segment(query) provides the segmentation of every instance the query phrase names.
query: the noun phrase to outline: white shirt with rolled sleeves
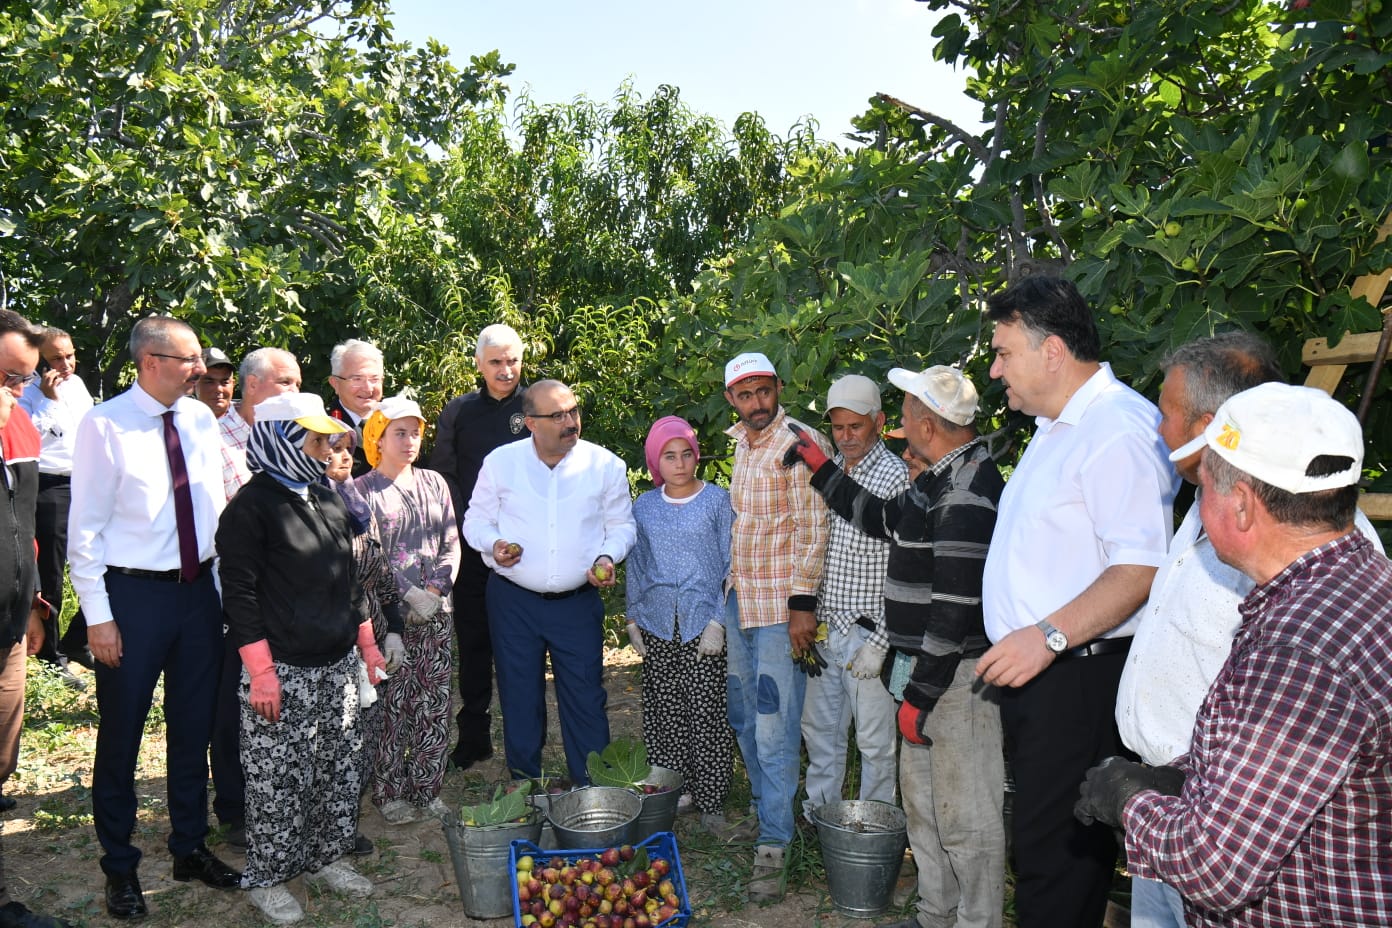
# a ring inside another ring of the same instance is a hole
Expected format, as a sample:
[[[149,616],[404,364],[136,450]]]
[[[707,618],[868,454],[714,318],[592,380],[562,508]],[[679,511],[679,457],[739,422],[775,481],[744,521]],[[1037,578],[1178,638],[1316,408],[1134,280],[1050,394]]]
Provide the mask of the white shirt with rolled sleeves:
[[[68,552],[72,583],[90,627],[113,620],[104,580],[108,564],[158,572],[180,568],[180,553],[171,477],[161,417],[167,408],[137,385],[95,408],[80,421],[74,450]],[[190,484],[200,561],[215,557],[215,532],[225,500],[222,476],[221,443],[216,419],[206,405],[190,397],[181,397],[173,407]]]
[[[581,440],[551,469],[536,454],[533,438],[503,445],[486,455],[463,522],[465,540],[500,575],[533,592],[566,592],[587,583],[587,572],[598,555],[608,555],[616,563],[624,559],[637,538],[625,463],[620,458],[598,445]],[[500,540],[518,544],[524,549],[520,560],[511,567],[499,568],[492,556],[494,543]]]
[[[1197,711],[1227,658],[1241,620],[1238,607],[1255,585],[1249,577],[1220,561],[1202,528],[1197,497],[1175,534],[1167,561],[1157,572],[1123,672],[1117,698],[1116,719],[1123,742],[1148,764],[1161,766],[1189,752]],[[1355,518],[1355,527],[1381,551],[1383,547],[1372,525],[1360,511]]]
[[[1172,506],[1178,479],[1157,432],[1159,412],[1152,403],[1116,379],[1106,363],[1072,396],[1056,420],[1037,416],[1035,434],[1004,489],[984,570],[983,603],[986,633],[993,642],[1038,622],[1077,597],[1111,565],[1159,566],[1164,563],[1172,525]],[[1139,610],[1104,638],[1133,635]]]

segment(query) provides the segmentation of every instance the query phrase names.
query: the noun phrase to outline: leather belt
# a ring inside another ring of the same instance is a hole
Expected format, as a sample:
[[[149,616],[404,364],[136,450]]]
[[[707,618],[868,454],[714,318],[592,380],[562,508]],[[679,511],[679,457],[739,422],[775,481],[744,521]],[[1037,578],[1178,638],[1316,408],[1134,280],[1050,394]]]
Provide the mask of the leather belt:
[[[1131,636],[1116,638],[1098,638],[1086,645],[1066,650],[1059,655],[1059,659],[1078,658],[1111,654],[1123,654],[1129,652],[1133,640]]]
[[[107,565],[106,571],[141,579],[165,582],[183,582],[180,568],[161,571],[111,565]],[[211,558],[202,562],[199,566],[199,574],[193,579],[198,580],[210,569],[213,562]]]
[[[523,586],[500,574],[494,574],[502,581],[512,586],[548,601],[562,600],[573,597],[592,588],[590,584],[586,583],[574,589],[560,592],[539,592]]]

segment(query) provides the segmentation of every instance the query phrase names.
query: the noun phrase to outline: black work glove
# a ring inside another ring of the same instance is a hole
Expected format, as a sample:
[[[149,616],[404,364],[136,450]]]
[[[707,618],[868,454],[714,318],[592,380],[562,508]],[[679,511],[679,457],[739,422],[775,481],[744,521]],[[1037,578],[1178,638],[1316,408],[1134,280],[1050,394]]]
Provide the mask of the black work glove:
[[[820,676],[827,663],[814,642],[805,651],[792,655],[796,667],[809,677],[816,677]]]
[[[787,421],[786,426],[796,436],[797,440],[785,453],[782,459],[783,467],[791,467],[797,463],[802,462],[814,473],[829,459],[817,444],[810,438],[805,430],[795,423]]]
[[[1080,789],[1080,798],[1074,807],[1074,816],[1086,826],[1099,822],[1120,829],[1124,805],[1133,795],[1142,790],[1155,790],[1165,795],[1177,796],[1181,793],[1185,774],[1177,767],[1165,766],[1149,767],[1114,755],[1088,771]]]

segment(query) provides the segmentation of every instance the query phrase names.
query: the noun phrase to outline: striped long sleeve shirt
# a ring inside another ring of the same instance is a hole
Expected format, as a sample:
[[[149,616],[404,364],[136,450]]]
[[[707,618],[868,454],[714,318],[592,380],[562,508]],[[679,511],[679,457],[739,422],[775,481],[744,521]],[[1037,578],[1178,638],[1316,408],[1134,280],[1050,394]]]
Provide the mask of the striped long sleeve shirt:
[[[830,508],[866,534],[891,540],[884,590],[886,626],[891,647],[916,657],[914,669],[904,694],[906,702],[930,712],[951,682],[961,659],[981,656],[989,645],[984,628],[981,598],[984,563],[1004,482],[983,444],[975,442],[949,454],[924,473],[905,492],[885,501],[860,487],[831,461],[821,466],[811,484],[825,498]]]

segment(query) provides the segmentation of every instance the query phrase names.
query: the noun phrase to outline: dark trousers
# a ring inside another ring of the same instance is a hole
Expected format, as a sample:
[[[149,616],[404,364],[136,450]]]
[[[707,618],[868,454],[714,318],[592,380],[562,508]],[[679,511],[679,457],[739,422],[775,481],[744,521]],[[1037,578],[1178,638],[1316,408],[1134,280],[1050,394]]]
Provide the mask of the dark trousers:
[[[454,622],[459,656],[458,676],[461,707],[456,717],[458,736],[456,751],[461,758],[480,757],[491,752],[491,722],[490,709],[493,685],[493,654],[486,605],[486,587],[491,571],[476,552],[465,550],[452,594]]]
[[[549,650],[569,778],[577,785],[589,783],[585,762],[590,751],[602,751],[609,742],[609,727],[606,713],[607,695],[603,687],[602,632],[604,606],[594,587],[566,599],[549,600],[493,576],[487,586],[487,608],[495,654],[507,766],[514,776],[541,776],[541,753],[546,725],[545,667]]]
[[[207,832],[207,756],[222,649],[221,606],[210,571],[191,584],[137,578],[108,571],[104,580],[121,638],[123,652],[117,668],[96,664],[96,691],[100,715],[92,782],[95,828],[104,852],[100,865],[106,874],[132,873],[143,855],[132,843],[137,807],[135,776],[138,753],[156,682],[163,672],[167,752],[167,797],[171,826],[168,847],[173,856],[186,856],[202,844]]]
[[[210,750],[211,773],[214,787],[213,811],[221,824],[231,826],[242,825],[245,820],[245,782],[240,756],[240,728],[241,710],[239,696],[242,661],[230,638],[224,638],[218,683]]]
[[[1013,808],[1013,849],[1017,924],[1022,928],[1090,928],[1102,925],[1118,850],[1110,826],[1083,826],[1072,813],[1086,771],[1105,757],[1121,752],[1113,714],[1118,685],[1127,655],[1121,653],[1059,660],[1021,689],[1002,689],[1001,718],[1016,789]]]
[[[53,608],[52,615],[44,620],[44,641],[36,656],[41,660],[55,664],[66,664],[66,658],[60,655],[58,637],[58,621],[62,611],[64,592],[64,574],[67,558],[67,530],[71,496],[69,476],[40,474],[35,517],[37,558],[40,591]]]

